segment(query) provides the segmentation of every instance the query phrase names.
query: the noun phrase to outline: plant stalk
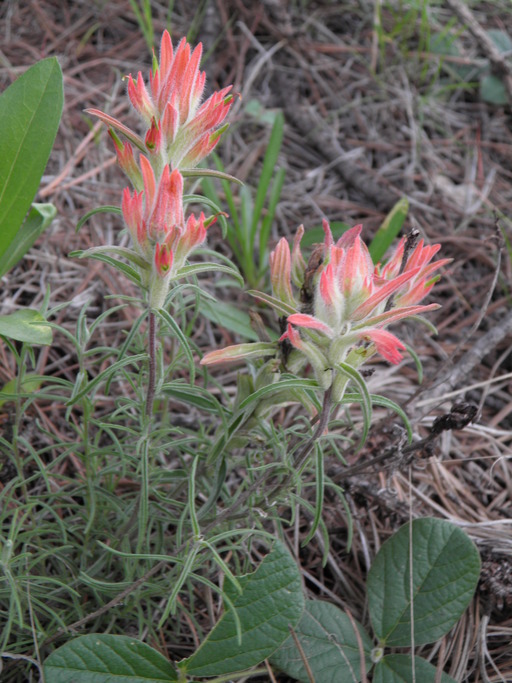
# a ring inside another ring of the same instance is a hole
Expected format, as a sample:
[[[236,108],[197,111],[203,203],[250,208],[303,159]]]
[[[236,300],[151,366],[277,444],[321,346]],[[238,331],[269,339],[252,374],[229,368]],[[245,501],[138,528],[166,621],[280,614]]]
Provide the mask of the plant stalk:
[[[146,401],[145,412],[147,417],[151,417],[153,412],[153,407],[155,391],[156,375],[156,321],[154,313],[150,308],[148,317],[149,321],[148,347],[149,361],[149,371]]]

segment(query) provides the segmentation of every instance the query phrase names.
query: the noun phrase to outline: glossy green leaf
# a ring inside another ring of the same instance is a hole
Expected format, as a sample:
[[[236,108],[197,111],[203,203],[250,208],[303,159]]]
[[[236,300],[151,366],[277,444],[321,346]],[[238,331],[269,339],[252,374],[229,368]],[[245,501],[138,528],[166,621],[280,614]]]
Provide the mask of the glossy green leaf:
[[[62,73],[56,57],[52,57],[41,61],[31,67],[0,95],[0,120],[2,124],[2,134],[0,138],[0,255],[4,255],[9,248],[25,217],[37,191],[53,145],[62,113],[63,99]]]
[[[227,610],[194,655],[180,663],[179,667],[190,676],[217,676],[247,669],[258,664],[271,655],[289,636],[289,626],[296,627],[304,608],[304,602],[299,571],[295,561],[282,543],[276,542],[271,552],[267,555],[254,573],[239,578],[242,594],[238,593],[231,583],[225,584],[225,590],[235,609],[241,629],[241,643],[237,637],[237,624],[232,608]]]
[[[44,662],[44,674],[48,683],[82,683],[170,683],[178,680],[176,672],[170,662],[161,654],[144,643],[125,636],[105,634],[90,634],[73,639],[53,652]]]
[[[37,311],[29,309],[22,309],[10,314],[0,316],[0,336],[4,336],[10,339],[31,344],[44,345],[51,345],[53,336],[51,327],[47,325],[44,317]]]
[[[373,261],[375,264],[381,261],[394,240],[397,236],[402,228],[408,213],[409,207],[409,203],[407,199],[403,198],[394,205],[377,231],[369,247],[369,251]]]
[[[372,640],[360,624],[355,622],[359,637],[354,629],[354,625],[348,616],[336,606],[328,602],[317,600],[308,600],[305,605],[305,609],[299,623],[294,630],[315,681],[323,683],[357,683],[361,678],[361,656],[359,638],[363,646],[366,672],[372,667],[370,654],[372,647]],[[301,683],[310,683],[310,679],[304,665],[302,657],[291,635],[272,656],[270,662],[276,667]]]
[[[6,273],[26,254],[37,239],[51,223],[56,214],[56,209],[54,205],[50,204],[40,204],[34,203],[29,214],[21,227],[17,232],[11,242],[8,249],[0,256],[0,278]]]
[[[391,655],[387,655],[375,666],[373,677],[373,683],[413,683],[414,680],[417,683],[456,683],[456,681],[445,673],[442,673],[440,678],[437,678],[437,669],[431,664],[420,657],[406,654],[395,654]]]
[[[412,521],[412,532],[410,525],[406,524],[383,545],[376,557],[368,575],[367,586],[369,612],[375,634],[383,646],[411,646],[411,586],[412,591],[414,626],[414,644],[419,645],[437,641],[457,622],[472,598],[480,574],[480,559],[476,547],[461,529],[447,521],[433,518],[425,518]],[[412,555],[412,581],[410,567],[410,554]],[[410,535],[412,539],[412,552],[410,552]]]

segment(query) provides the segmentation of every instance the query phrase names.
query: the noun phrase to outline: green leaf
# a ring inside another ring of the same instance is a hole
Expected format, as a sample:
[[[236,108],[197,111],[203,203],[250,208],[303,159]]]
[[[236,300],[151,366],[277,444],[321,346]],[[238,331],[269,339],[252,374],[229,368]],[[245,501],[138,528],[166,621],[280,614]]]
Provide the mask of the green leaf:
[[[413,683],[413,681],[420,683],[456,683],[456,681],[443,672],[438,680],[437,676],[437,669],[423,658],[406,654],[394,654],[392,655],[387,655],[375,666],[373,677],[373,683]]]
[[[212,262],[203,262],[201,263],[190,264],[180,268],[175,278],[174,279],[196,275],[203,272],[211,273],[213,271],[223,272],[234,278],[243,288],[244,282],[243,278],[235,268],[225,265]]]
[[[74,251],[70,253],[70,257],[87,258],[95,258],[99,255],[107,255],[112,254],[124,258],[134,265],[142,270],[149,270],[149,264],[145,259],[132,249],[114,245],[101,245],[103,246],[92,247],[84,251],[80,250]]]
[[[182,177],[200,178],[207,177],[220,179],[220,180],[234,183],[243,187],[243,182],[237,178],[223,171],[204,168],[185,169],[184,168],[180,170]]]
[[[338,372],[346,377],[355,384],[360,394],[362,399],[360,403],[363,415],[363,428],[359,448],[363,446],[366,441],[371,423],[372,413],[372,401],[366,383],[364,379],[357,369],[353,368],[349,363],[341,362],[335,365],[337,372]]]
[[[69,256],[73,257],[84,258],[86,257],[103,262],[113,267],[124,274],[128,279],[140,287],[142,284],[141,276],[134,268],[106,254],[99,246],[98,248],[92,248],[85,251],[75,251],[70,253]]]
[[[274,297],[263,292],[258,291],[249,289],[247,293],[257,299],[266,303],[270,306],[279,314],[287,317],[292,314],[297,313],[297,309],[285,303]]]
[[[281,379],[278,381],[264,386],[254,391],[246,398],[241,402],[238,409],[241,412],[250,406],[251,404],[259,402],[263,397],[269,394],[275,394],[284,390],[295,389],[313,389],[318,388],[318,382],[313,379],[292,378],[290,379]]]
[[[259,339],[257,334],[251,326],[249,315],[240,309],[240,308],[225,302],[201,299],[199,306],[200,313],[213,322],[226,329],[239,335],[243,338],[257,342]]]
[[[44,376],[33,373],[26,373],[23,377],[21,388],[21,392],[27,394],[33,393],[39,390],[45,378]],[[15,400],[17,393],[18,378],[14,377],[5,384],[0,391],[0,408],[6,403]]]
[[[63,99],[62,73],[56,57],[52,57],[41,61],[31,67],[0,95],[0,120],[2,124],[2,133],[0,137],[0,256],[4,255],[9,248],[27,213],[37,191],[53,145],[62,113]]]
[[[0,278],[6,273],[26,254],[37,239],[51,223],[57,212],[55,206],[49,203],[34,203],[25,221],[12,240],[7,251],[0,255]]]
[[[78,222],[75,231],[78,232],[85,223],[93,216],[97,214],[106,213],[113,213],[117,215],[122,215],[122,211],[120,207],[109,205],[97,207],[87,212]]]
[[[270,137],[265,154],[263,165],[258,185],[252,213],[252,222],[250,225],[250,245],[254,247],[257,227],[260,220],[265,202],[278,161],[278,157],[282,144],[284,132],[284,117],[282,112],[279,112],[275,118]]]
[[[155,313],[169,329],[179,341],[182,349],[183,350],[188,361],[189,369],[189,375],[190,383],[193,384],[195,377],[195,363],[193,354],[190,346],[189,341],[180,326],[167,310],[161,308],[155,309]]]
[[[0,316],[0,335],[18,341],[31,344],[46,345],[51,345],[53,337],[51,327],[47,325],[44,317],[37,311],[30,309],[22,309],[10,314]]]
[[[104,634],[90,634],[73,639],[53,652],[46,660],[43,667],[46,680],[52,683],[157,683],[178,681],[177,676],[172,664],[161,654],[147,645],[127,636]]]
[[[209,391],[198,386],[186,384],[181,381],[172,381],[162,385],[161,390],[165,395],[170,396],[175,400],[181,403],[192,405],[201,410],[218,414],[222,413],[223,409],[221,405],[218,401]]]
[[[480,84],[480,96],[483,101],[490,104],[501,105],[507,104],[508,101],[508,97],[506,89],[502,79],[492,74],[482,77]]]
[[[282,188],[284,183],[286,172],[285,168],[279,168],[276,174],[275,180],[271,188],[266,215],[262,219],[259,234],[259,278],[267,271],[268,267],[269,255],[268,244],[272,225],[273,225],[276,209],[281,196]]]
[[[461,529],[447,521],[433,518],[425,518],[412,521],[412,530],[409,523],[405,525],[387,541],[383,545],[377,555],[368,575],[367,586],[369,612],[375,633],[382,645],[391,646],[411,646],[411,586],[412,590],[414,625],[414,644],[419,645],[437,641],[457,622],[472,598],[479,577],[480,559],[476,547]],[[410,569],[410,534],[412,538],[412,581]]]
[[[181,670],[192,676],[217,676],[247,669],[258,664],[271,655],[289,635],[289,626],[296,627],[304,608],[304,599],[302,591],[300,574],[295,561],[282,543],[276,542],[271,552],[267,555],[254,573],[239,578],[239,583],[243,591],[241,596],[230,583],[225,586],[225,591],[230,599],[238,617],[242,638],[238,641],[236,620],[232,609],[227,610],[194,655],[178,664]]]
[[[306,230],[301,242],[301,247],[304,249],[318,243],[323,243],[325,238],[325,234],[322,226],[320,224],[319,226],[315,226]],[[334,221],[329,223],[333,235],[334,241],[337,241],[342,235],[345,232],[351,227],[350,225],[339,221]]]
[[[488,36],[494,43],[500,53],[504,54],[512,51],[512,40],[508,33],[504,31],[497,29],[491,29],[487,31]]]
[[[295,633],[313,675],[314,680],[320,683],[353,683],[361,680],[361,653],[357,635],[352,622],[348,616],[336,606],[328,602],[317,600],[307,600],[301,620],[295,629]],[[302,683],[311,683],[304,665],[302,657],[291,635],[271,657],[271,663],[292,678]],[[367,673],[372,666],[371,659],[372,640],[359,623],[355,622],[363,647]]]
[[[377,231],[369,247],[369,251],[373,261],[376,264],[382,260],[386,252],[402,228],[408,213],[409,205],[407,198],[403,198],[396,203],[386,217],[384,221]]]

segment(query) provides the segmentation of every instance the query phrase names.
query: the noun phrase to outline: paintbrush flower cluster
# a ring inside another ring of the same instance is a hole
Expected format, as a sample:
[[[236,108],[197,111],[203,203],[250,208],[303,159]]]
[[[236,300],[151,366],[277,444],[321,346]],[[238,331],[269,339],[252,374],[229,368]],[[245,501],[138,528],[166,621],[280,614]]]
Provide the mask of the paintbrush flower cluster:
[[[331,388],[333,401],[341,400],[348,379],[347,366],[356,369],[377,352],[396,365],[401,359],[405,346],[394,334],[385,329],[389,324],[439,308],[438,304],[420,304],[439,278],[433,273],[451,260],[432,261],[441,245],[425,246],[422,240],[408,253],[404,252],[406,240],[402,239],[390,260],[384,266],[374,265],[368,249],[360,237],[362,226],[357,226],[345,232],[335,243],[328,222],[324,221],[325,242],[315,249],[307,264],[302,255],[300,245],[304,230],[303,225],[298,228],[292,250],[284,237],[280,240],[270,257],[272,297],[262,294],[256,296],[271,305],[281,318],[285,330],[279,341],[281,349],[287,343],[286,366],[295,372],[307,363],[312,367],[319,385],[325,390]],[[245,358],[265,357],[275,354],[275,346],[268,342],[232,346],[209,353],[203,359],[203,364],[213,364]]]
[[[159,62],[155,56],[147,87],[140,71],[135,80],[130,73],[128,77],[128,96],[145,129],[144,135],[140,136],[117,119],[96,109],[86,110],[108,125],[120,166],[132,184],[133,191],[128,187],[123,190],[122,213],[132,239],[137,258],[130,259],[138,265],[142,286],[149,292],[149,305],[155,309],[163,305],[172,280],[176,279],[189,254],[205,241],[207,228],[215,219],[214,215],[206,219],[202,212],[199,217],[184,214],[183,175],[201,175],[194,170],[202,159],[213,150],[227,126],[224,122],[232,103],[231,86],[214,93],[201,104],[205,83],[205,73],[199,70],[202,48],[201,43],[193,50],[184,38],[174,52],[169,32],[165,31],[161,41]],[[134,147],[138,152],[138,161],[134,153]]]

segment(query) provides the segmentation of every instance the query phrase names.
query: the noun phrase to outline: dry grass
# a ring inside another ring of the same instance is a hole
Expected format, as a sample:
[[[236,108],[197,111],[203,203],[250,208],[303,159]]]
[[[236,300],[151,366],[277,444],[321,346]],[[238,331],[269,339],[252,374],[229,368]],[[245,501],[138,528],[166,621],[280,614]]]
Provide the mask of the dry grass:
[[[381,543],[412,515],[443,517],[463,527],[477,543],[483,562],[482,580],[468,614],[441,642],[422,653],[459,681],[512,681],[512,388],[511,258],[504,249],[497,283],[498,250],[494,217],[512,240],[512,224],[506,217],[512,205],[512,136],[510,108],[485,105],[471,89],[443,90],[435,57],[415,52],[414,38],[396,37],[376,51],[373,28],[374,2],[279,1],[210,0],[201,16],[190,3],[176,1],[171,26],[175,39],[193,25],[209,56],[205,66],[210,87],[232,83],[244,95],[234,114],[232,131],[220,151],[229,172],[253,184],[269,132],[244,109],[253,98],[265,109],[282,108],[286,118],[285,141],[280,161],[287,174],[272,239],[291,234],[299,223],[317,226],[323,216],[353,224],[363,221],[367,238],[373,234],[395,201],[406,194],[410,202],[409,222],[430,242],[441,242],[443,255],[455,259],[436,291],[443,307],[433,315],[440,336],[404,331],[424,362],[425,378],[420,390],[410,365],[396,369],[379,366],[371,381],[382,392],[405,407],[419,436],[424,436],[435,417],[447,411],[456,398],[479,405],[478,421],[461,432],[444,432],[432,453],[418,455],[411,464],[359,474],[346,483],[356,531],[352,548],[347,553],[344,515],[334,500],[326,500],[325,517],[332,540],[326,567],[321,566],[321,538],[299,553],[309,590],[350,609],[355,618],[364,619],[364,583],[367,570]],[[25,67],[44,56],[57,55],[64,71],[66,102],[60,133],[39,196],[56,204],[59,214],[47,236],[3,282],[2,313],[24,303],[37,307],[49,285],[53,303],[72,301],[60,323],[71,330],[83,302],[90,300],[89,315],[96,316],[112,303],[103,298],[108,292],[134,294],[113,270],[67,258],[69,250],[117,240],[118,222],[104,215],[75,234],[78,218],[97,204],[118,204],[123,183],[103,130],[82,113],[89,105],[129,118],[120,77],[150,64],[148,52],[127,0],[104,2],[25,0],[0,6],[0,87],[8,85]],[[39,357],[38,371],[72,378],[76,368],[72,349],[63,338]],[[507,28],[512,34],[512,13],[506,1],[479,3],[478,20],[487,28]],[[103,329],[111,345],[132,319],[129,307],[118,322]],[[166,27],[166,3],[153,1],[155,35]],[[0,383],[12,378],[13,367],[5,350],[1,349]],[[195,337],[205,350],[218,333],[205,324]],[[481,56],[477,42],[469,35],[462,34],[467,59]],[[50,430],[59,431],[59,415],[51,408],[39,415]],[[383,1],[383,28],[391,32],[395,19]],[[388,445],[392,437],[376,425],[371,438]],[[447,24],[451,13],[439,6],[433,15],[440,26]],[[298,525],[290,534],[291,547],[298,548],[303,529]],[[478,353],[467,354],[482,339]]]

